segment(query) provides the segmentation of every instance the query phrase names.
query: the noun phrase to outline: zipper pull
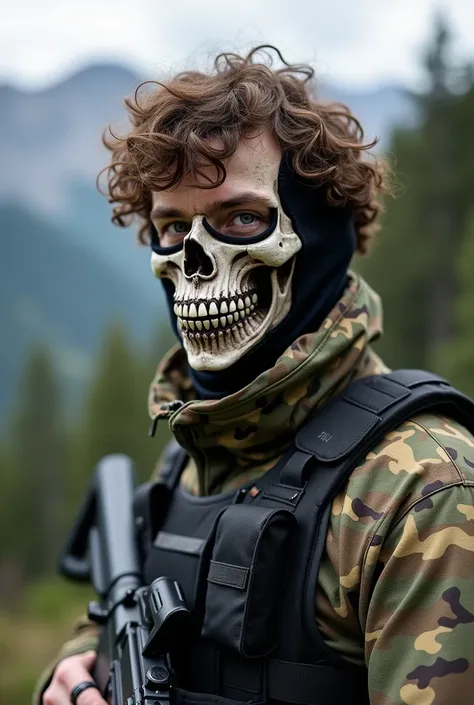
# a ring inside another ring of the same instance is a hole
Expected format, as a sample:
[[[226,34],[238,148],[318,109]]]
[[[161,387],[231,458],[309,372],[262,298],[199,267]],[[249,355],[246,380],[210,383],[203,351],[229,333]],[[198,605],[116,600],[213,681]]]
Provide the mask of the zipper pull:
[[[183,406],[184,406],[184,402],[180,400],[174,400],[174,401],[167,403],[166,406],[169,412],[173,413],[178,410]],[[164,404],[161,408],[163,408]]]
[[[180,400],[176,400],[169,402],[165,402],[160,405],[160,412],[164,412],[156,415],[153,419],[148,433],[149,437],[154,437],[156,432],[157,425],[159,420],[163,418],[169,418],[170,415],[181,408],[184,404],[184,402]]]
[[[260,489],[253,485],[250,489],[241,488],[235,493],[233,504],[238,504],[243,503],[246,497],[248,496],[252,499],[256,497],[260,494]]]
[[[154,437],[156,432],[156,430],[158,423],[159,417],[155,416],[152,421],[149,429],[148,436],[150,437]]]
[[[238,504],[242,503],[244,499],[247,494],[247,489],[245,488],[241,488],[235,493],[233,504]]]

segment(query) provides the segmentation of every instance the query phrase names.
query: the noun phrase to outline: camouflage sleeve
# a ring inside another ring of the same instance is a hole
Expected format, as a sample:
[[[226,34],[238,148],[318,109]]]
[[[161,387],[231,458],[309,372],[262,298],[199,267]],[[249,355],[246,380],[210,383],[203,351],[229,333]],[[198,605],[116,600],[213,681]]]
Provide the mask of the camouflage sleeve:
[[[415,502],[384,537],[378,553],[376,535],[367,551],[363,570],[373,575],[373,591],[369,600],[365,623],[366,655],[371,705],[445,705],[449,703],[464,705],[474,702],[474,486],[461,482],[434,492]]]
[[[53,661],[42,673],[35,687],[32,700],[32,705],[41,705],[43,694],[50,682],[57,664],[66,657],[97,649],[98,645],[101,628],[83,616],[78,619],[73,628],[73,632],[70,639],[64,643],[60,650]]]

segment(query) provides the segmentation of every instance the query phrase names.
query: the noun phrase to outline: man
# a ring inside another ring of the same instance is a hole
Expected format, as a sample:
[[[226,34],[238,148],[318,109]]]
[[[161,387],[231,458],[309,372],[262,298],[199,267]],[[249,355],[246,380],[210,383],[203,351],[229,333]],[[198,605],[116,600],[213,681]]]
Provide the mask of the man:
[[[204,540],[211,532],[200,528],[213,509],[233,502],[259,502],[267,490],[266,479],[282,463],[288,481],[275,483],[279,490],[295,486],[294,439],[312,414],[322,413],[353,381],[389,372],[369,345],[382,332],[379,298],[360,277],[348,270],[354,252],[368,252],[380,209],[377,196],[388,187],[382,163],[364,158],[363,132],[354,117],[342,106],[321,104],[311,95],[311,68],[285,66],[278,70],[259,60],[257,49],[246,57],[220,55],[211,74],[188,72],[127,103],[133,126],[126,138],[110,138],[109,197],[115,204],[113,220],[122,226],[137,216],[141,241],[151,241],[153,270],[165,288],[172,324],[180,343],[161,364],[151,388],[149,406],[154,428],[166,418],[176,439],[185,452],[182,466],[174,459],[171,474],[179,482],[163,530]],[[256,635],[249,620],[236,638],[229,627],[239,618],[224,613],[238,592],[226,592],[225,581],[210,576],[202,636],[182,673],[198,694],[182,702],[210,702],[261,701],[430,705],[471,703],[474,681],[474,438],[458,420],[426,411],[398,424],[352,465],[350,476],[338,490],[327,513],[321,558],[309,553],[299,572],[314,589],[305,608],[296,587],[294,604],[280,603]],[[72,699],[79,705],[104,705],[91,680],[98,628],[82,621],[74,639],[63,647],[56,666],[39,687],[44,705],[66,705]],[[144,569],[149,580],[168,569],[191,596],[196,578],[194,563],[172,563],[158,541]],[[292,687],[273,670],[299,658],[302,664],[314,664],[309,679],[313,691],[298,696],[302,678]],[[267,601],[274,602],[282,584],[291,596],[290,577],[278,576],[268,555],[264,564],[272,576]],[[213,554],[216,565],[228,530],[220,518]],[[305,491],[303,483],[280,500],[291,507]],[[190,509],[200,515],[186,531],[178,522]],[[225,550],[237,550],[243,537],[236,531]],[[217,680],[204,686],[211,665],[218,670]],[[306,483],[319,483],[317,469],[303,477]],[[303,555],[301,541],[294,545],[296,565]],[[328,443],[333,435],[324,429],[317,438]],[[304,630],[312,634],[313,654],[305,641]],[[209,648],[215,649],[207,663],[201,660]],[[364,413],[356,404],[356,426]],[[274,625],[281,638],[269,639]],[[310,505],[317,511],[317,490]]]

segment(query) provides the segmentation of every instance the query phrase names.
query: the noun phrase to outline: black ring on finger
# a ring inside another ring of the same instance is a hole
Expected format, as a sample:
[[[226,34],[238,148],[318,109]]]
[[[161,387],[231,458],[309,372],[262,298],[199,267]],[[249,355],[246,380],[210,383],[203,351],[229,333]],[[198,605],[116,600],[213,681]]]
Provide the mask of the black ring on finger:
[[[72,705],[76,705],[77,698],[83,691],[89,688],[95,688],[100,690],[97,684],[93,681],[82,681],[73,688],[70,694],[70,700]]]

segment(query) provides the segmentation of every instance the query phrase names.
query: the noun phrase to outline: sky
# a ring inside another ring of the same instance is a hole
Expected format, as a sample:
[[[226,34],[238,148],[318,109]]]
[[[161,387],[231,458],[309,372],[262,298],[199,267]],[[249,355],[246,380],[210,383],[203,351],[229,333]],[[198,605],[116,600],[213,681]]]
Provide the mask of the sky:
[[[210,56],[221,50],[239,50],[256,43],[275,43],[291,62],[309,61],[316,67],[322,80],[357,89],[371,88],[389,83],[399,83],[415,88],[423,83],[423,75],[419,66],[421,53],[432,29],[432,17],[437,9],[442,9],[450,20],[455,36],[455,54],[460,58],[474,57],[474,2],[468,0],[297,0],[123,0],[0,0],[0,83],[10,83],[26,89],[39,90],[92,63],[114,61],[130,67],[145,78],[194,66],[206,65]]]

